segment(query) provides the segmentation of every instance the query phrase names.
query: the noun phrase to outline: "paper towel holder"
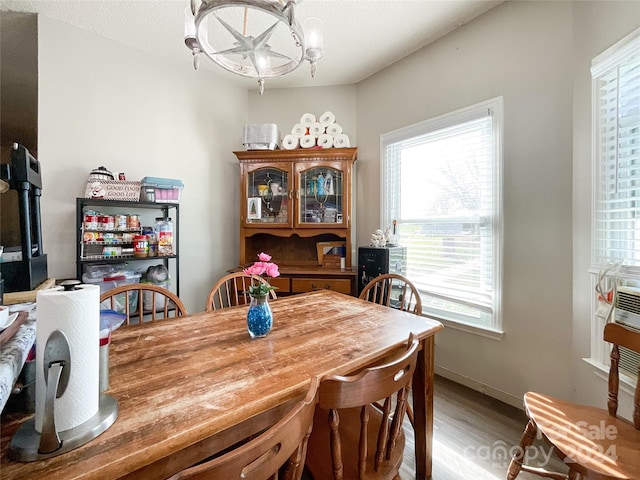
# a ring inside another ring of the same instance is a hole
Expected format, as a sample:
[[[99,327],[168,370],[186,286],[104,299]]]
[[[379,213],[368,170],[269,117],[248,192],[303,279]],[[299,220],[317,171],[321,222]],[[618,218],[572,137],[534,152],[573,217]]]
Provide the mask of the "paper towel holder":
[[[28,420],[19,428],[11,440],[9,448],[9,455],[13,460],[26,462],[44,459],[62,454],[81,446],[95,438],[111,426],[115,421],[118,415],[118,407],[117,400],[108,394],[100,394],[98,410],[94,416],[78,426],[59,432],[55,425],[55,398],[59,398],[64,392],[67,386],[72,365],[68,340],[65,334],[59,330],[54,330],[47,339],[44,351],[43,364],[45,370],[44,377],[46,381],[45,406],[44,405],[42,432],[37,432],[35,428],[35,417]]]

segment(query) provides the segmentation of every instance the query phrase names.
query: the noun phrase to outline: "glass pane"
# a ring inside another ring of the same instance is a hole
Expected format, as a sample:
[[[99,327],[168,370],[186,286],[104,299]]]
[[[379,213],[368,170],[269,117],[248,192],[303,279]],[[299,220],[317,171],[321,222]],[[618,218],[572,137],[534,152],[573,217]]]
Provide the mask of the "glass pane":
[[[301,173],[300,184],[300,200],[299,219],[300,223],[343,223],[343,172],[332,168],[324,167],[315,167]]]
[[[288,205],[289,183],[288,172],[273,168],[265,168],[248,173],[247,196],[247,223],[262,223],[266,222],[277,223],[288,223]]]

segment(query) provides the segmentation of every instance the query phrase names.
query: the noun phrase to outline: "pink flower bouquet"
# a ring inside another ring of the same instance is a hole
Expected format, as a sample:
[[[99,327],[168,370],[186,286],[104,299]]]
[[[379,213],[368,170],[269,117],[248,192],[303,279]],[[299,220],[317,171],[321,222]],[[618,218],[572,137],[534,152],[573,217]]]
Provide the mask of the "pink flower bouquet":
[[[270,262],[272,257],[265,253],[260,253],[258,256],[259,260],[255,262],[249,267],[243,270],[244,273],[248,275],[256,275],[260,276],[264,275],[268,278],[274,278],[280,275],[277,264]],[[249,294],[252,296],[259,297],[266,296],[270,290],[274,290],[276,287],[266,285],[262,283],[258,283],[260,284],[249,286]]]

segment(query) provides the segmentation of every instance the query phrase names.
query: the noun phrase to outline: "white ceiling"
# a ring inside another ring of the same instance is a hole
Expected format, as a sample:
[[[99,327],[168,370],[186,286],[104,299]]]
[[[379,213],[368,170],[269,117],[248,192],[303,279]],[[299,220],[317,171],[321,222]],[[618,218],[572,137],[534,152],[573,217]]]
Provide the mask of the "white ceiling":
[[[307,62],[294,72],[283,77],[267,80],[266,88],[339,85],[356,83],[466,23],[504,1],[498,0],[298,0],[297,14],[299,19],[315,16],[323,20],[324,57],[319,63],[316,78],[311,78]],[[192,61],[190,51],[183,45],[184,14],[190,0],[1,0],[0,9],[6,11],[35,12],[76,26],[175,62],[190,66]],[[256,81],[231,74],[214,65],[212,61],[203,56],[200,68],[210,69],[251,89],[256,88]]]

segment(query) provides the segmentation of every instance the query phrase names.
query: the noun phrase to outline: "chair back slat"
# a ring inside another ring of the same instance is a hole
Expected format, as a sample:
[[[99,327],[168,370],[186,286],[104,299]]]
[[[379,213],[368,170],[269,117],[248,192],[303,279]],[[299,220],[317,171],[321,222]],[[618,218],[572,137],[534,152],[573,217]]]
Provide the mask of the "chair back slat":
[[[186,316],[188,312],[184,304],[176,294],[160,286],[142,283],[119,286],[100,295],[101,306],[124,313],[126,317],[125,324],[138,323],[166,318]]]
[[[234,306],[247,304],[250,302],[249,287],[261,283],[270,286],[269,282],[263,277],[256,275],[247,275],[243,272],[234,272],[223,277],[216,282],[211,289],[205,305],[206,312]],[[274,301],[277,297],[275,291],[271,290],[268,297]]]
[[[418,315],[422,315],[422,304],[420,295],[414,284],[404,276],[397,274],[382,274],[370,281],[364,288],[358,298],[389,307],[396,308],[405,311],[409,311]]]
[[[323,378],[319,388],[317,416],[327,411],[326,424],[328,428],[328,436],[333,480],[342,480],[345,469],[345,461],[350,462],[349,471],[355,468],[360,479],[371,478],[368,473],[368,468],[372,470],[371,475],[378,478],[374,472],[384,469],[395,475],[402,461],[402,452],[397,449],[401,444],[404,449],[402,422],[405,417],[407,402],[407,393],[417,361],[419,341],[411,334],[406,345],[386,357],[385,363],[369,367],[351,376],[343,376],[331,375]],[[325,469],[323,455],[319,438],[325,438],[322,432],[314,440],[315,429],[312,436],[315,449],[309,453],[311,459],[308,463],[313,474],[315,468]],[[354,438],[358,439],[356,445],[342,438]],[[382,409],[378,409],[375,404],[384,398]],[[350,457],[343,459],[343,452],[349,452]],[[315,424],[314,428],[320,430],[323,426]],[[343,429],[352,431],[343,435]],[[397,441],[402,437],[402,442]]]

